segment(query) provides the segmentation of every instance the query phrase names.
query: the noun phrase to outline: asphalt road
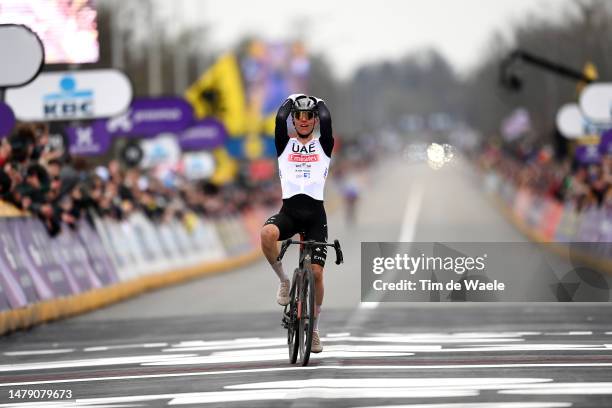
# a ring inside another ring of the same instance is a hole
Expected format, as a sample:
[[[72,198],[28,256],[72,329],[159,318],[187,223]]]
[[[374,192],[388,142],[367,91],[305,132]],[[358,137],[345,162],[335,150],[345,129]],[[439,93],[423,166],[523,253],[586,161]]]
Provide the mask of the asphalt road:
[[[526,240],[503,217],[481,191],[481,182],[462,160],[436,171],[423,165],[394,160],[380,165],[371,172],[355,225],[347,225],[342,209],[329,215],[330,238],[342,241],[347,263],[338,267],[330,260],[325,272],[326,294],[320,325],[325,352],[312,356],[309,367],[289,366],[279,307],[275,304],[276,278],[263,260],[248,267],[154,292],[95,312],[0,338],[0,406],[55,406],[129,407],[174,405],[216,407],[309,407],[314,406],[359,407],[389,406],[441,408],[467,407],[524,408],[583,407],[612,407],[612,308],[609,304],[493,303],[386,303],[384,297],[373,303],[360,303],[360,246],[362,241],[433,241],[518,242]],[[58,390],[58,399],[37,400],[35,390]],[[286,258],[287,270],[297,255],[291,251]]]

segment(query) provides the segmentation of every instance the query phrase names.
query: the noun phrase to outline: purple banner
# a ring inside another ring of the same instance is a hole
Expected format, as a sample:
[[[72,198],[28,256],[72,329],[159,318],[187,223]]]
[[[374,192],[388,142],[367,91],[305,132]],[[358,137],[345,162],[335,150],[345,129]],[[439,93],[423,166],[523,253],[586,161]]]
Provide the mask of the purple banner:
[[[612,155],[612,129],[611,129],[604,132],[603,133],[601,137],[599,147],[599,151],[600,155]]]
[[[223,145],[228,135],[224,125],[219,121],[213,118],[208,118],[197,122],[179,135],[179,144],[182,151],[187,151],[210,150]]]
[[[595,164],[601,162],[601,156],[599,152],[599,145],[581,145],[576,147],[575,154],[576,159],[579,163],[584,164]]]
[[[8,299],[7,294],[5,290],[5,282],[1,280],[0,281],[0,312],[10,310],[11,306]]]
[[[134,99],[128,110],[124,114],[102,121],[105,126],[105,130],[112,135],[123,135],[154,136],[160,133],[169,132],[179,132],[187,128],[193,121],[193,110],[190,104],[181,98],[171,97],[165,98],[140,98]]]
[[[107,132],[103,121],[96,121],[91,124],[87,125],[71,127],[66,127],[66,133],[68,137],[70,154],[82,156],[95,156],[105,154],[111,146],[111,135]]]
[[[0,223],[0,244],[3,248],[0,252],[0,259],[2,266],[2,273],[5,277],[7,284],[4,288],[9,290],[9,300],[12,306],[16,308],[37,302],[40,299],[50,298],[52,294],[50,287],[39,277],[35,269],[31,269],[28,261],[21,250],[17,239],[16,232],[24,221],[20,218],[13,218],[9,219],[3,219]],[[18,288],[7,283],[14,282],[18,285]]]
[[[93,228],[86,222],[81,222],[78,227],[78,234],[83,246],[86,251],[89,262],[98,280],[105,286],[118,282],[118,276],[111,260],[106,252],[101,239]]]
[[[15,124],[15,117],[13,112],[11,108],[6,104],[0,101],[0,138],[4,137],[9,135],[13,128]]]
[[[75,232],[65,226],[61,233],[52,240],[55,247],[55,253],[59,255],[61,259],[61,263],[67,273],[71,273],[79,287],[79,291],[85,291],[101,287],[101,283],[93,271],[88,261],[87,254]]]
[[[15,226],[14,233],[18,238],[22,252],[26,254],[26,258],[29,262],[31,267],[37,271],[37,274],[52,291],[51,297],[67,296],[73,294],[73,284],[55,258],[52,247],[49,243],[49,237],[44,227],[38,219],[23,219],[18,226]],[[40,295],[44,300],[48,297]]]

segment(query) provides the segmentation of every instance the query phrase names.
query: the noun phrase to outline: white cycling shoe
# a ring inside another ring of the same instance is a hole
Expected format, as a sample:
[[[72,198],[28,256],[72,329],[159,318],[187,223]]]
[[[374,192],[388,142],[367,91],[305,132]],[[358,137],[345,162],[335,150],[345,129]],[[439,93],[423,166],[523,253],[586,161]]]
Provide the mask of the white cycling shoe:
[[[279,285],[279,287],[277,293],[277,303],[282,306],[285,306],[289,304],[290,300],[289,294],[290,292],[290,281],[286,280],[288,281],[282,281]]]
[[[315,353],[319,353],[323,351],[323,347],[322,347],[320,339],[318,330],[313,330],[312,340],[311,345],[311,352]]]

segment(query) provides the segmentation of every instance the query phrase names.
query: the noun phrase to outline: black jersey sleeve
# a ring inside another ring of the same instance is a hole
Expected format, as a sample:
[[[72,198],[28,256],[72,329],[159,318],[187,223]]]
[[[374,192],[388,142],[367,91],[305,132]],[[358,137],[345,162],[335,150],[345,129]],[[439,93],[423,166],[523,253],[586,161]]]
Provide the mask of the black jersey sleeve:
[[[329,157],[331,157],[334,145],[334,141],[332,129],[332,125],[331,114],[324,101],[320,100],[317,104],[319,116],[320,124],[320,135],[319,142],[320,142],[325,154]]]
[[[288,99],[281,105],[278,111],[276,116],[275,127],[275,144],[277,153],[277,157],[281,155],[289,141],[287,126],[287,119],[291,112],[291,109],[293,104],[292,100]]]

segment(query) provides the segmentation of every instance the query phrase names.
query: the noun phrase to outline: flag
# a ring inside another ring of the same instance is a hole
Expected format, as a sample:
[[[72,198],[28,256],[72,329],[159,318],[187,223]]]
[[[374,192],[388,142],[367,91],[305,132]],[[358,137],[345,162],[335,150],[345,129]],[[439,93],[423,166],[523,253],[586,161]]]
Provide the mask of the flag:
[[[239,67],[234,54],[226,54],[221,57],[206,71],[200,77],[197,81],[188,88],[185,94],[186,99],[192,104],[196,117],[200,119],[205,117],[212,116],[216,117],[223,122],[230,136],[242,136],[245,132],[245,99]]]

